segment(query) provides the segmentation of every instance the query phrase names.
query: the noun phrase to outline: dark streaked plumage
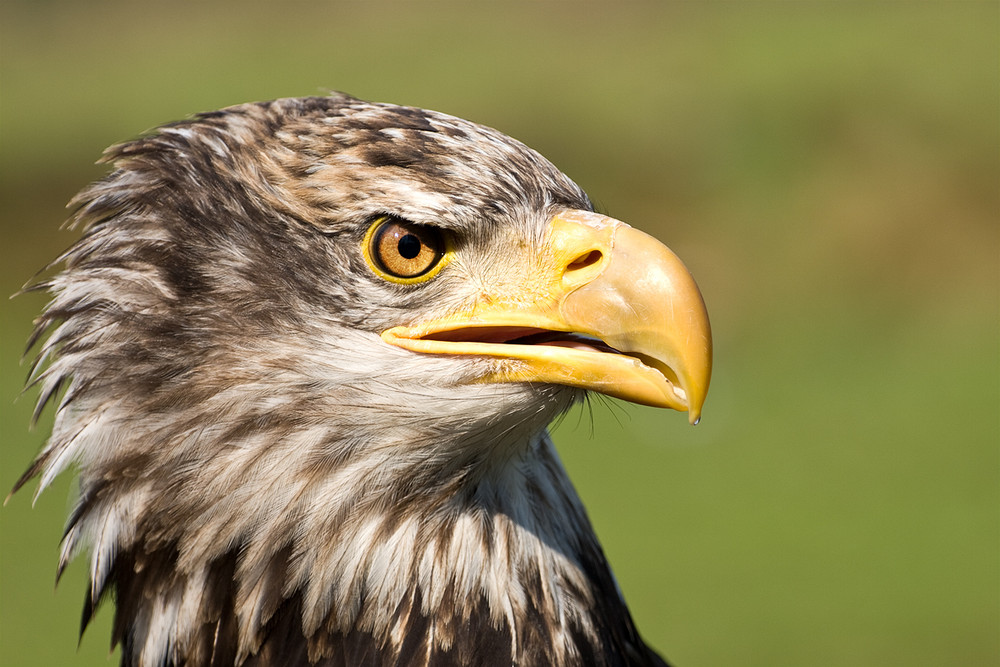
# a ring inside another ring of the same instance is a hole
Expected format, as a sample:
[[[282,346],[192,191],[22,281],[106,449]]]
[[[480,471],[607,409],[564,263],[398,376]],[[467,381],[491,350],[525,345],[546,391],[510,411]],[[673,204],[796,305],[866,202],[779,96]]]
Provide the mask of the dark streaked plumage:
[[[544,427],[583,395],[584,389],[549,383],[479,382],[488,372],[517,370],[511,359],[417,353],[382,341],[382,332],[475,307],[486,291],[518,305],[517,289],[539,264],[548,222],[560,209],[592,209],[585,193],[540,155],[494,130],[438,113],[335,96],[250,104],[205,114],[109,149],[105,159],[115,170],[75,198],[72,222],[86,233],[61,259],[63,271],[38,286],[54,295],[38,322],[32,344],[47,335],[37,363],[41,408],[64,388],[50,441],[16,487],[40,474],[40,490],[70,464],[79,467],[81,495],[66,530],[59,570],[79,552],[90,551],[90,584],[83,621],[109,593],[116,601],[114,641],[122,643],[122,665],[350,665],[381,664],[658,665],[662,661],[640,640],[580,502],[554,451]],[[359,250],[371,223],[382,215],[441,229],[453,251],[441,274],[417,285],[382,279]]]

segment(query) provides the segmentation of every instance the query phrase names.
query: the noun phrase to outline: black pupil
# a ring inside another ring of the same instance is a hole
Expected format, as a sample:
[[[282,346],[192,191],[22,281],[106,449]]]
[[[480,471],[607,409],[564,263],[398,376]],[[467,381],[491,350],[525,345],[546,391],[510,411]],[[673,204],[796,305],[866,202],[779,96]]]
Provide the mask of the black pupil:
[[[397,248],[400,255],[406,259],[413,259],[419,255],[421,248],[421,242],[419,238],[412,234],[406,234],[399,239]]]

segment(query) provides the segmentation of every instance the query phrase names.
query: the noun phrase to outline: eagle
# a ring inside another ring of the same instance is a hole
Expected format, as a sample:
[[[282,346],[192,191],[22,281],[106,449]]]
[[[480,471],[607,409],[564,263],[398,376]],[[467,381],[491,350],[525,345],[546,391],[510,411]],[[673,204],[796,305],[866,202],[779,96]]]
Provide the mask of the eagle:
[[[342,665],[664,665],[640,637],[585,512],[551,442],[546,426],[591,392],[685,412],[698,422],[711,375],[711,334],[702,295],[680,258],[650,235],[597,212],[583,190],[538,153],[498,131],[442,113],[333,95],[242,104],[171,123],[104,152],[109,174],[74,197],[69,223],[83,234],[31,288],[51,293],[28,344],[39,349],[30,377],[40,390],[36,412],[55,404],[52,434],[14,489],[39,476],[38,494],[67,467],[77,471],[80,489],[61,543],[58,573],[78,554],[90,559],[82,628],[106,598],[115,600],[112,645],[120,645],[122,666],[331,667]]]

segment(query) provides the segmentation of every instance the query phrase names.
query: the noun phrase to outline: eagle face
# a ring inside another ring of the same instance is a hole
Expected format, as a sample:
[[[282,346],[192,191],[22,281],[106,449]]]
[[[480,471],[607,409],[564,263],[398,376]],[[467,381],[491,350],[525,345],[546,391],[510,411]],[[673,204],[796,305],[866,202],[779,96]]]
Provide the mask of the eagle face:
[[[594,213],[585,193],[539,154],[494,130],[438,113],[335,96],[249,104],[200,115],[107,151],[114,172],[77,196],[72,221],[86,233],[61,259],[63,271],[41,284],[54,298],[38,320],[32,343],[47,335],[36,364],[40,409],[64,387],[50,441],[15,487],[40,474],[39,492],[71,462],[79,468],[81,494],[64,539],[59,571],[88,545],[91,581],[83,621],[111,590],[117,603],[114,637],[125,665],[554,664],[661,664],[639,638],[578,498],[559,462],[544,427],[589,390],[700,415],[711,368],[710,332],[700,293],[680,260],[658,242],[621,222]]]

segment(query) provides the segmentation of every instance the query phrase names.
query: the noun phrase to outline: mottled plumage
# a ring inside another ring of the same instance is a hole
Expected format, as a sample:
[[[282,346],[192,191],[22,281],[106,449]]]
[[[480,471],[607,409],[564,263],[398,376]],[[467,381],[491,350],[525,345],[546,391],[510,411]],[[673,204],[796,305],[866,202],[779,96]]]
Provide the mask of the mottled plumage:
[[[31,342],[43,341],[36,366],[40,409],[63,389],[50,441],[16,486],[40,475],[40,490],[69,465],[79,469],[80,496],[66,529],[59,569],[79,553],[90,553],[90,583],[83,623],[109,594],[115,601],[114,641],[122,643],[122,665],[226,666],[515,664],[662,665],[640,640],[584,511],[544,428],[584,394],[584,389],[555,384],[478,382],[489,371],[518,369],[517,360],[417,353],[383,342],[382,331],[479,306],[485,294],[516,309],[531,288],[550,217],[561,209],[592,209],[583,191],[536,152],[494,130],[434,112],[333,96],[241,105],[166,126],[105,153],[114,172],[77,195],[72,221],[84,237],[60,258],[61,272],[35,287],[53,293]],[[419,285],[387,282],[369,268],[359,248],[373,220],[385,215],[444,230],[456,252],[440,275]]]

